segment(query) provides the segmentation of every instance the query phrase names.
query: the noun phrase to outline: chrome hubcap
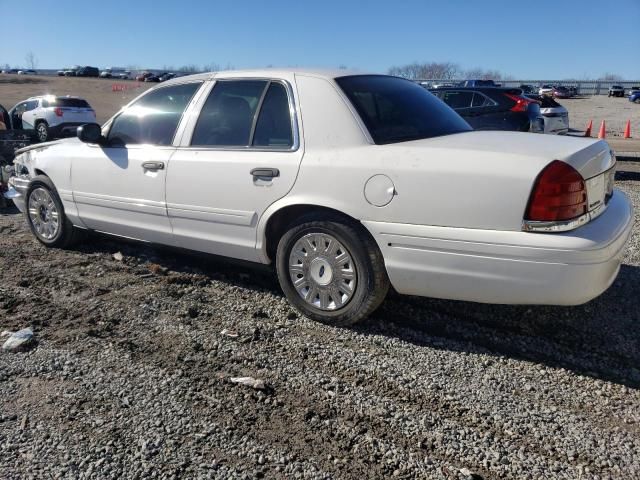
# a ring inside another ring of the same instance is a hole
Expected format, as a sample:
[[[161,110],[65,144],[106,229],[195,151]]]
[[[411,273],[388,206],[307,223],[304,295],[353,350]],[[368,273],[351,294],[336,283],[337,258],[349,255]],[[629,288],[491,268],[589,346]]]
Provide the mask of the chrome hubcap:
[[[59,214],[55,204],[48,190],[41,188],[36,188],[30,193],[28,204],[28,211],[30,220],[37,235],[45,240],[51,240],[57,235],[59,227]]]
[[[309,304],[321,310],[336,310],[347,304],[355,291],[357,279],[357,273],[355,265],[349,252],[339,241],[332,236],[324,233],[310,233],[300,238],[292,248],[289,258],[289,274],[294,287],[300,296]]]

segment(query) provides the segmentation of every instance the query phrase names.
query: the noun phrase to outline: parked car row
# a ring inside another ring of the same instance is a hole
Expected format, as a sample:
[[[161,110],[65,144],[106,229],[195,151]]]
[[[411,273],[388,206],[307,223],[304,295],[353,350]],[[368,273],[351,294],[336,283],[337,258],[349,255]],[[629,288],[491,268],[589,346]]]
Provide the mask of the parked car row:
[[[175,73],[168,72],[156,73],[145,71],[135,77],[135,80],[143,82],[152,82],[157,83],[166,81],[179,76]]]
[[[537,93],[539,96],[544,96],[556,98],[572,98],[578,94],[577,87],[573,86],[566,86],[558,85],[560,86],[545,84],[539,87]],[[527,94],[532,94],[537,92],[532,91],[528,87]]]
[[[111,68],[107,68],[100,72],[100,78],[114,78],[122,80],[127,80],[131,78],[131,71],[112,67]]]
[[[544,132],[544,122],[537,102],[522,95],[522,90],[516,89],[493,87],[483,87],[461,86],[459,87],[447,87],[429,90],[435,95],[442,100],[459,114],[476,130],[506,130],[539,133]]]
[[[540,105],[517,89],[490,87],[454,87],[437,93],[444,101],[413,82],[396,77],[319,71],[272,69],[195,75],[171,80],[141,94],[101,127],[93,122],[77,129],[77,138],[18,150],[8,193],[25,216],[35,238],[47,247],[66,247],[82,240],[84,229],[273,265],[286,298],[305,316],[337,327],[352,324],[370,315],[382,302],[391,286],[397,293],[489,303],[574,305],[584,303],[604,292],[615,281],[633,225],[634,213],[629,197],[614,188],[615,156],[606,141],[502,131],[476,131],[445,102],[460,110],[484,108],[502,122],[500,115],[520,114],[523,126]]]
[[[475,130],[504,130],[554,134],[566,134],[569,130],[569,117],[567,109],[555,101],[552,97],[544,95],[527,94],[518,88],[484,87],[444,87],[429,90],[464,118]]]
[[[37,71],[32,69],[5,69],[0,72],[0,73],[7,74],[30,75],[37,75]]]

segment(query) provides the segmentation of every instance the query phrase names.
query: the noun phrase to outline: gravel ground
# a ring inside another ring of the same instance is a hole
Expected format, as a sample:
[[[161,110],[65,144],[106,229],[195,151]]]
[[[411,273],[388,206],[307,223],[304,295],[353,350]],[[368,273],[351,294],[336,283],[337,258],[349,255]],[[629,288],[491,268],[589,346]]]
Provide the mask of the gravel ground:
[[[97,237],[73,251],[49,251],[38,245],[17,213],[5,210],[0,217],[0,331],[31,327],[39,343],[25,353],[0,353],[0,477],[5,478],[114,478],[444,478],[448,479],[511,478],[640,478],[640,297],[640,221],[636,227],[618,279],[608,292],[585,306],[570,308],[493,306],[391,295],[372,319],[352,329],[333,329],[299,317],[286,303],[270,269]],[[618,185],[630,195],[640,213],[640,175],[631,169],[620,174]],[[265,381],[263,390],[232,383],[230,378],[245,376]]]
[[[606,122],[607,138],[622,137],[627,121],[630,120],[632,137],[640,138],[640,105],[629,102],[627,97],[608,97],[604,94],[599,96],[581,97],[569,99],[557,99],[557,102],[564,106],[569,112],[570,128],[575,131],[584,132],[589,121],[593,120],[592,136],[597,137],[602,120]]]

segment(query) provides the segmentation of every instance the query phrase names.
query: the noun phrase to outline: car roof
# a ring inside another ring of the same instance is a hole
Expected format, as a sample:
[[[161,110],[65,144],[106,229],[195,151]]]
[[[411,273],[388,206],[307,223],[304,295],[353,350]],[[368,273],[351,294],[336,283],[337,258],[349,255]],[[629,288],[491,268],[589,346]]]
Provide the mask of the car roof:
[[[44,95],[34,96],[30,97],[23,101],[36,100],[50,97],[59,98],[81,99],[83,100],[83,98],[82,97],[67,95],[56,95],[50,94],[52,95]]]
[[[318,77],[328,79],[334,79],[340,77],[358,75],[374,75],[373,73],[341,69],[324,69],[302,68],[288,68],[284,69],[276,68],[268,68],[266,69],[244,70],[230,70],[215,72],[209,72],[183,76],[163,82],[163,85],[177,84],[187,81],[203,81],[215,79],[236,78],[240,77],[249,78],[254,77],[263,78],[276,77],[274,78],[287,77],[294,75],[301,75]]]

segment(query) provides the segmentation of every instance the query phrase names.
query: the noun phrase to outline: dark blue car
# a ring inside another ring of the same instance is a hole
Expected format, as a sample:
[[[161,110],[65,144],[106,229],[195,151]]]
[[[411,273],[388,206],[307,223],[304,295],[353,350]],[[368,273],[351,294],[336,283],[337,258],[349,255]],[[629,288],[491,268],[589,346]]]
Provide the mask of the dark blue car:
[[[629,95],[629,101],[636,103],[640,103],[640,91],[636,91]]]

